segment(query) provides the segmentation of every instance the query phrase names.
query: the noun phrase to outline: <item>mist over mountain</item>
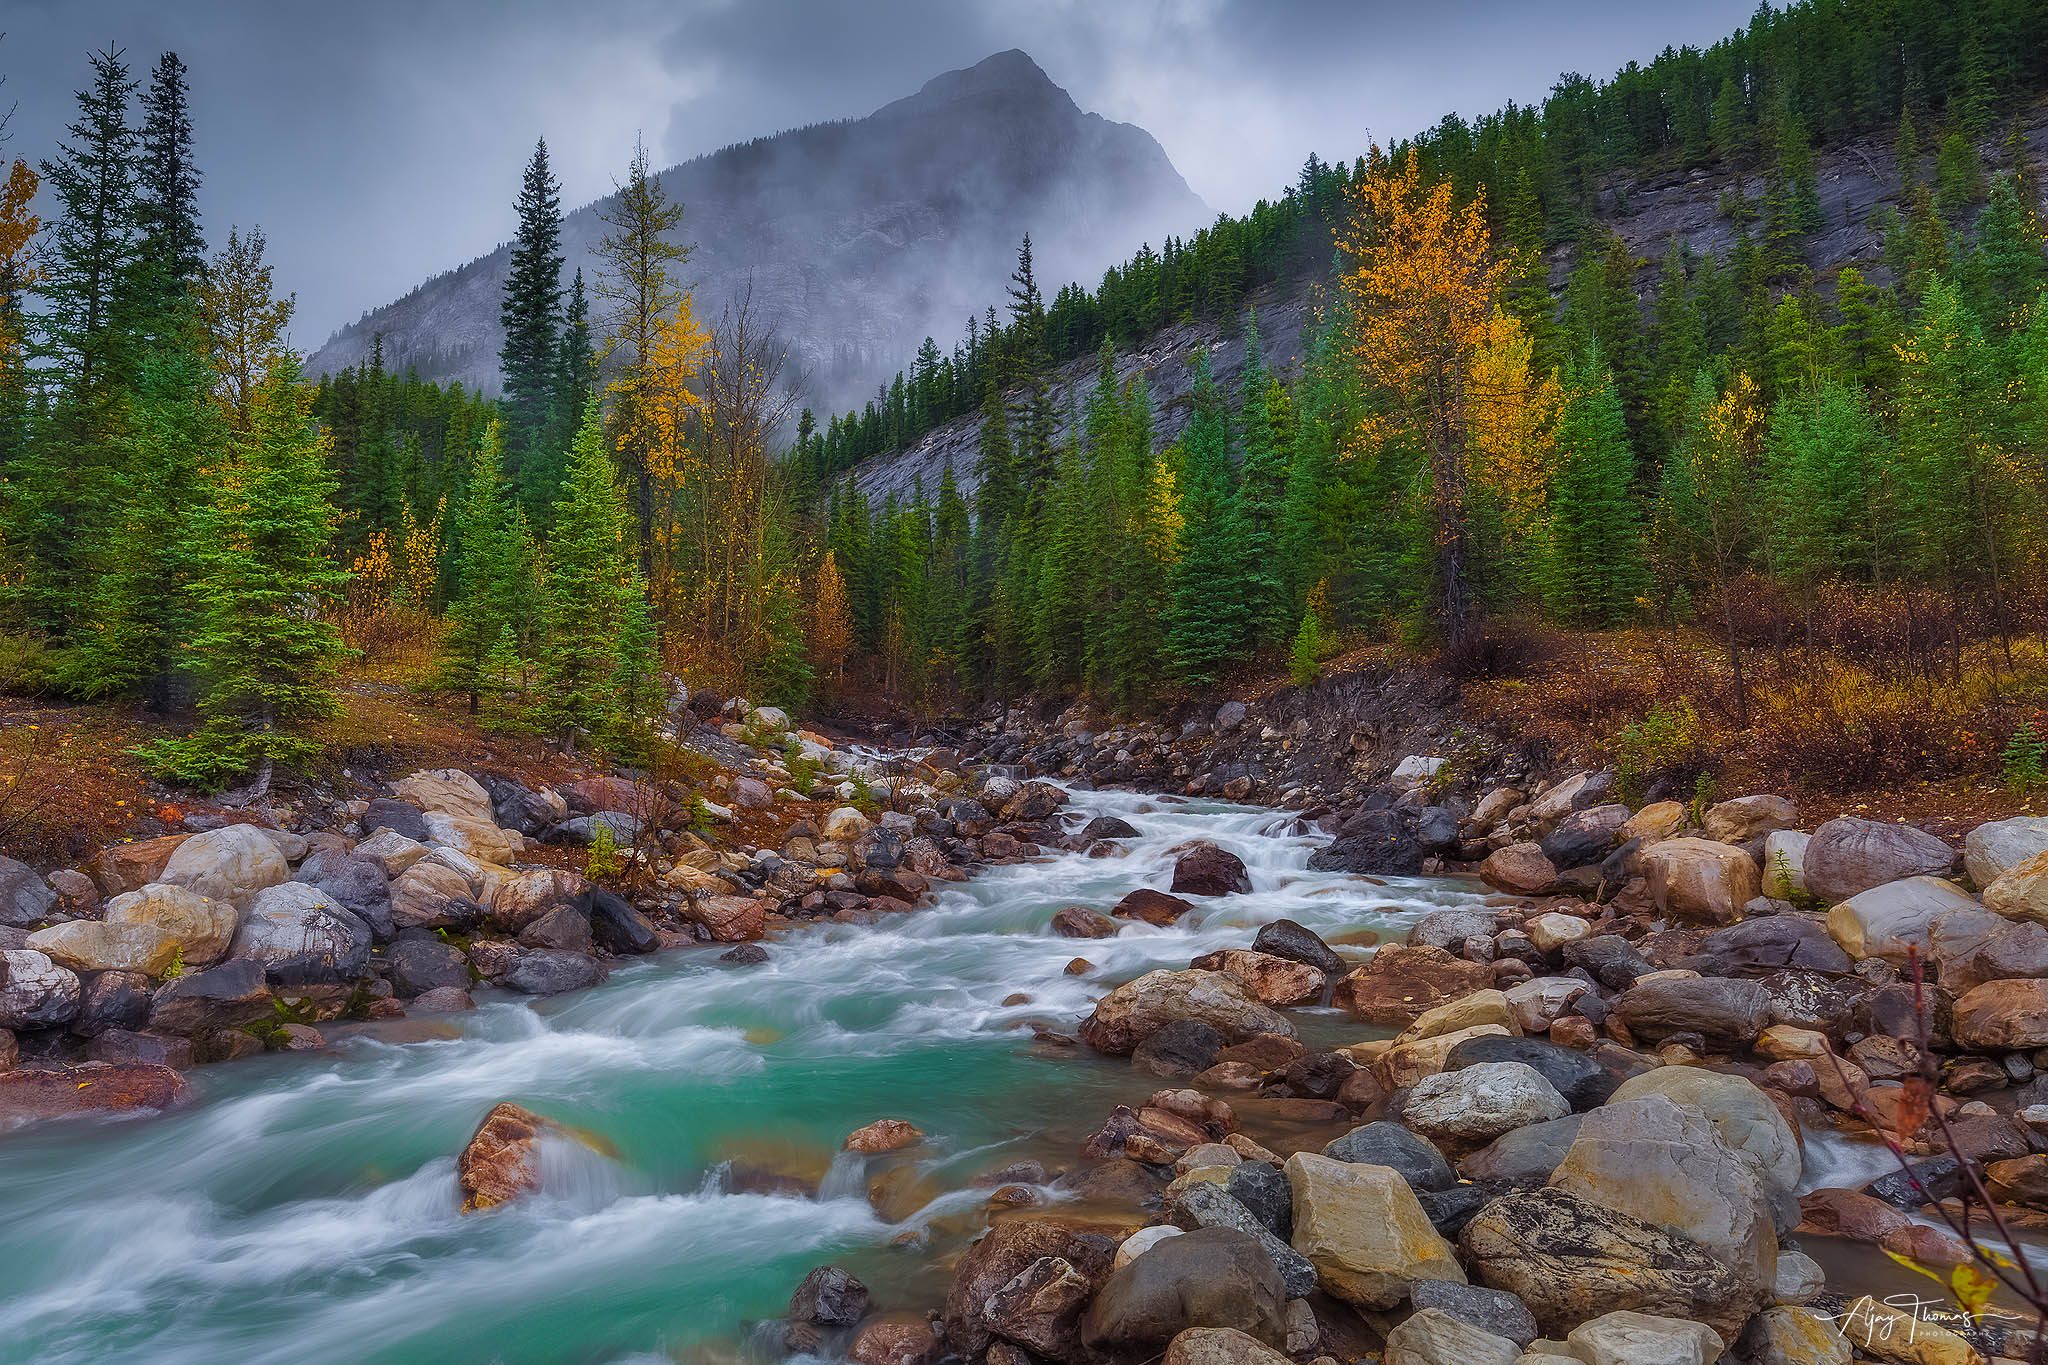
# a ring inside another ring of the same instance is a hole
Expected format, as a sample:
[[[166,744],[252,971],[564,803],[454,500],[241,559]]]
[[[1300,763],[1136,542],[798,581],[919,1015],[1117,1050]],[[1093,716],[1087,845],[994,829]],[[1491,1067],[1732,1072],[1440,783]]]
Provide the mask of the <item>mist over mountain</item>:
[[[686,207],[679,238],[697,244],[683,277],[695,283],[699,317],[713,318],[727,302],[750,287],[754,309],[777,327],[820,410],[858,401],[903,363],[927,334],[949,345],[969,317],[1001,297],[1021,234],[1032,234],[1040,281],[1091,280],[1140,242],[1193,231],[1210,216],[1149,132],[1084,111],[1024,53],[1013,49],[933,79],[915,94],[859,119],[807,127],[721,150],[660,172],[663,189]],[[416,368],[422,378],[498,392],[499,305],[510,249],[504,246],[433,279],[339,331],[311,355],[307,369],[316,375],[363,363],[381,332],[387,369]],[[607,199],[564,214],[564,286],[579,265],[593,282]],[[506,185],[507,228],[516,184]]]

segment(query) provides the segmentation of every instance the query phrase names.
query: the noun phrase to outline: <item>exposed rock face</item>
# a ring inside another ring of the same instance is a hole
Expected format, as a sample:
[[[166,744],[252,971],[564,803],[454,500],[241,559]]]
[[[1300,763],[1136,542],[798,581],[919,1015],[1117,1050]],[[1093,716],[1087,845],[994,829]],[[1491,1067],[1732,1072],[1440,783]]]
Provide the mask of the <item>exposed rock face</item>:
[[[1295,1153],[1284,1167],[1293,1190],[1294,1247],[1314,1264],[1325,1289],[1358,1307],[1379,1310],[1393,1307],[1406,1297],[1411,1283],[1424,1279],[1463,1281],[1466,1275],[1449,1246],[1433,1227],[1402,1174],[1385,1166],[1351,1164],[1307,1153]]]
[[[1818,827],[1807,847],[1803,868],[1807,890],[1827,903],[1838,903],[1878,886],[1911,877],[1944,875],[1956,864],[1955,851],[1939,838],[1908,826],[1842,816]]]
[[[1083,1037],[1095,1050],[1112,1055],[1128,1055],[1144,1040],[1175,1019],[1192,1019],[1208,1024],[1233,1042],[1261,1034],[1295,1035],[1293,1023],[1261,1003],[1235,979],[1219,972],[1158,970],[1119,987],[1097,1003],[1094,1012],[1081,1028]]]

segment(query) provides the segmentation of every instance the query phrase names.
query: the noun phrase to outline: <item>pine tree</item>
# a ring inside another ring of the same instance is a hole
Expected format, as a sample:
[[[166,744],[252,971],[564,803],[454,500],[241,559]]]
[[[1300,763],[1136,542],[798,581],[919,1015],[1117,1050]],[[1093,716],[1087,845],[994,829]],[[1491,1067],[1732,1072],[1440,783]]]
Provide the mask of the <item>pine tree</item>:
[[[1165,647],[1180,680],[1197,684],[1213,683],[1226,663],[1242,656],[1250,618],[1244,583],[1243,533],[1230,480],[1228,418],[1208,365],[1206,352],[1197,352],[1192,398],[1193,416],[1181,442],[1182,528],[1171,580],[1172,596],[1166,624]]]
[[[347,579],[329,560],[332,480],[309,415],[313,391],[301,384],[295,364],[279,364],[255,395],[249,429],[236,443],[236,460],[212,471],[214,485],[201,526],[200,578],[201,625],[191,641],[194,660],[207,686],[199,706],[206,724],[187,739],[161,741],[147,751],[160,773],[209,788],[253,773],[248,800],[266,794],[276,767],[301,765],[321,748],[302,728],[339,710],[330,685],[347,650],[322,612]]]
[[[1554,432],[1557,466],[1549,503],[1551,515],[1545,577],[1552,611],[1569,622],[1596,626],[1615,625],[1629,618],[1647,585],[1638,515],[1633,492],[1635,472],[1618,390],[1596,350],[1580,354],[1560,379],[1568,396]]]
[[[502,426],[493,421],[470,463],[467,486],[457,509],[455,548],[459,564],[456,593],[447,613],[448,628],[441,645],[441,662],[435,686],[465,695],[470,715],[477,714],[482,696],[495,690],[503,660],[492,658],[512,626],[515,611],[517,536],[502,470]]]
[[[148,275],[141,288],[146,325],[160,332],[166,318],[174,314],[187,286],[204,272],[206,250],[196,205],[200,176],[194,165],[185,67],[175,52],[162,53],[142,101],[144,120],[140,140],[138,227],[140,232],[139,263]]]
[[[565,479],[554,508],[553,531],[547,546],[546,648],[542,668],[543,713],[567,751],[574,752],[579,734],[601,734],[620,714],[612,679],[619,660],[617,637],[627,607],[625,589],[628,573],[627,512],[619,490],[617,469],[606,449],[596,399],[589,403],[571,449]]]
[[[554,367],[548,419],[535,447],[529,451],[516,479],[522,510],[545,526],[564,475],[567,455],[590,398],[598,391],[597,360],[590,329],[583,273],[580,266],[574,273],[564,310],[564,320]]]
[[[563,362],[560,332],[563,319],[560,188],[550,170],[545,139],[538,141],[525,169],[515,208],[518,221],[502,292],[501,321],[505,338],[499,354],[507,428],[506,465],[515,481],[543,447],[560,394]]]
[[[1285,641],[1289,614],[1281,559],[1286,473],[1285,457],[1274,432],[1271,376],[1264,363],[1257,319],[1253,313],[1247,326],[1245,364],[1240,383],[1239,424],[1241,456],[1236,508],[1241,544],[1248,636],[1241,644],[1251,650],[1275,650]]]
[[[212,399],[213,372],[205,359],[191,350],[165,346],[145,360],[131,424],[127,429],[118,486],[121,514],[112,527],[104,571],[95,583],[90,628],[83,634],[74,687],[85,696],[136,695],[161,713],[183,701],[186,644],[199,624],[198,586],[205,562],[208,482],[227,460],[228,432]]]

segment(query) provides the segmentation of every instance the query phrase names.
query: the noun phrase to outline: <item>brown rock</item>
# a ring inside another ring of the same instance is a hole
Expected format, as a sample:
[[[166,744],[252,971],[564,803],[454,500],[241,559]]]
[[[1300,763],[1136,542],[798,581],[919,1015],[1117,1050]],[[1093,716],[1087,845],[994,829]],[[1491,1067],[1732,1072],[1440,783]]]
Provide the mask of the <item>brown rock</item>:
[[[863,1153],[879,1153],[899,1150],[913,1145],[923,1140],[925,1134],[907,1121],[899,1119],[882,1119],[869,1124],[850,1134],[843,1144],[845,1150]]]
[[[1191,903],[1176,896],[1148,888],[1140,888],[1123,897],[1113,908],[1111,913],[1114,917],[1137,919],[1159,927],[1171,926],[1182,916],[1194,908]]]
[[[938,1351],[936,1337],[928,1323],[918,1322],[876,1322],[862,1329],[849,1348],[848,1357],[852,1365],[927,1365]]]
[[[1391,944],[1379,947],[1366,965],[1337,982],[1332,1002],[1362,1020],[1383,1025],[1406,1025],[1428,1008],[1492,986],[1492,972],[1488,965],[1465,961],[1435,947]]]
[[[472,1212],[497,1206],[540,1188],[539,1142],[548,1135],[573,1136],[560,1125],[510,1102],[501,1102],[487,1114],[458,1158],[458,1184],[463,1196],[462,1211]]]
[[[1066,906],[1057,911],[1052,918],[1050,927],[1055,934],[1069,938],[1096,939],[1114,936],[1118,927],[1113,920],[1085,907],[1077,906]]]
[[[1244,864],[1236,855],[1204,840],[1183,851],[1176,861],[1170,891],[1179,894],[1213,896],[1250,892],[1251,883]]]
[[[1654,903],[1662,912],[1698,923],[1727,924],[1739,917],[1743,906],[1762,893],[1761,872],[1746,852],[1729,844],[1706,839],[1678,838],[1660,842],[1641,851],[1640,865]]]
[[[766,910],[759,898],[747,896],[710,896],[699,898],[694,904],[690,917],[705,927],[714,941],[723,942],[753,941],[761,937],[765,928]]]
[[[1951,1019],[1951,1035],[1959,1048],[1984,1051],[2014,1051],[2048,1046],[2048,979],[1991,980],[1964,993],[1954,1004]]]
[[[1326,985],[1324,974],[1314,967],[1285,958],[1253,950],[1232,949],[1206,955],[1190,965],[1201,969],[1221,971],[1235,978],[1264,1003],[1277,1006],[1312,1004],[1320,1000]]]
[[[1480,864],[1479,875],[1486,884],[1509,895],[1524,896],[1541,895],[1555,883],[1558,871],[1537,842],[1523,841],[1495,850]]]
[[[943,1319],[948,1349],[970,1358],[977,1358],[997,1337],[996,1325],[989,1316],[990,1300],[1043,1257],[1059,1258],[1091,1284],[1098,1284],[1109,1270],[1113,1249],[1107,1238],[1092,1236],[1068,1224],[1031,1220],[1007,1220],[998,1222],[959,1258],[945,1302]]]
[[[111,897],[135,890],[157,880],[173,851],[192,835],[180,833],[147,840],[113,845],[102,850],[86,868],[103,896]]]
[[[490,892],[488,906],[491,919],[508,932],[516,934],[557,907],[578,900],[590,890],[590,883],[577,873],[563,869],[531,868],[518,871],[496,884]],[[398,896],[398,887],[394,885],[394,904]]]
[[[169,1108],[185,1100],[188,1087],[178,1072],[163,1064],[89,1064],[45,1070],[11,1070],[0,1072],[0,1127],[22,1121]]]

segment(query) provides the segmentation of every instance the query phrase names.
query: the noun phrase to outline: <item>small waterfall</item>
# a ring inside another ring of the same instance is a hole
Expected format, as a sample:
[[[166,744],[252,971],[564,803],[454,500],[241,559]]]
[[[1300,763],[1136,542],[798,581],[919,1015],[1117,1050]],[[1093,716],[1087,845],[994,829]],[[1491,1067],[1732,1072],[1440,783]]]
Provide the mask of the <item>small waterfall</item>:
[[[866,1154],[850,1151],[840,1151],[834,1155],[826,1174],[820,1182],[817,1198],[820,1203],[841,1199],[866,1199]]]

